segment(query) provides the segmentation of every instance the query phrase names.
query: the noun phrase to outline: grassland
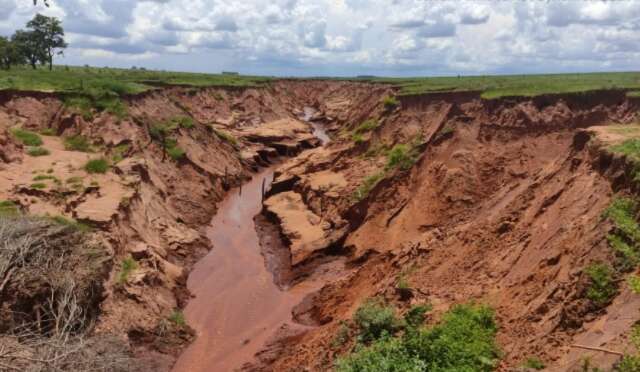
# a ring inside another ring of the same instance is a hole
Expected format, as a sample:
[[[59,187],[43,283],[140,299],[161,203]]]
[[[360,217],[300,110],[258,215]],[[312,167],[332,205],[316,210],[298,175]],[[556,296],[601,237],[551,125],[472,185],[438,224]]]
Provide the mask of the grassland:
[[[121,95],[140,93],[161,85],[184,85],[197,87],[218,86],[255,86],[265,83],[270,78],[232,75],[155,71],[136,69],[98,68],[90,67],[78,67],[56,66],[52,72],[43,69],[33,70],[29,68],[14,68],[10,70],[0,70],[0,90],[11,89],[32,91],[55,92],[93,96],[97,96],[106,91]]]
[[[273,79],[268,77],[247,76],[226,74],[212,74],[108,68],[55,66],[51,73],[45,69],[17,68],[8,71],[0,70],[0,90],[8,89],[51,92],[96,97],[115,94],[119,96],[139,93],[164,85],[174,85],[198,87],[217,86],[259,86]],[[400,88],[400,95],[420,94],[434,92],[467,91],[481,91],[483,97],[488,99],[509,96],[534,96],[544,94],[573,93],[604,89],[625,89],[629,91],[628,96],[640,97],[640,72],[559,74],[537,75],[510,75],[447,77],[385,78],[367,78],[355,80],[390,84]],[[352,79],[334,79],[338,80],[354,80]]]
[[[618,73],[595,73],[571,74],[483,76],[445,77],[417,78],[375,78],[370,80],[377,82],[394,84],[400,88],[400,95],[407,95],[434,92],[457,91],[481,91],[483,98],[489,99],[510,96],[535,96],[545,94],[570,93],[582,92],[603,89],[623,89],[634,90],[628,94],[634,96],[640,96],[640,72],[622,72]]]

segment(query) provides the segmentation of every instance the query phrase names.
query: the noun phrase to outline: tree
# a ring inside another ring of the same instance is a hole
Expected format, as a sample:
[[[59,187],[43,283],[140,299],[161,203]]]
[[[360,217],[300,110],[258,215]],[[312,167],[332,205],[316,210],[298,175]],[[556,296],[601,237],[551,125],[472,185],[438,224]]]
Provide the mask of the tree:
[[[22,59],[27,61],[31,65],[33,69],[36,69],[36,64],[44,58],[37,35],[32,31],[17,30],[14,34],[11,40],[17,49],[18,52]]]
[[[7,38],[0,35],[0,67],[6,69],[10,69],[12,65],[20,64],[24,62],[24,58],[19,51],[15,43]]]
[[[64,39],[64,31],[61,24],[61,21],[54,17],[48,17],[37,13],[36,15],[32,20],[27,23],[27,28],[31,30],[35,35],[39,44],[41,61],[43,64],[48,62],[49,70],[52,70],[53,60],[53,55],[62,55],[63,53],[62,49],[66,48],[67,44]]]

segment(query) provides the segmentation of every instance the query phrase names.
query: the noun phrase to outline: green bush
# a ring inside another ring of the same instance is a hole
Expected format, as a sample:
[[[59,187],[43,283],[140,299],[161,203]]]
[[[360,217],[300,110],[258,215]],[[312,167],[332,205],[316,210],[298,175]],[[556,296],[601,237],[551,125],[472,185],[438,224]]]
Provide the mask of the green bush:
[[[195,126],[195,122],[191,117],[187,116],[178,116],[180,117],[173,118],[172,121],[178,124],[179,127],[186,129],[190,129],[194,127]]]
[[[90,152],[92,151],[91,144],[88,138],[84,136],[80,135],[76,135],[74,136],[68,137],[64,139],[64,145],[65,149],[69,151]]]
[[[523,365],[523,367],[530,369],[539,370],[543,370],[545,367],[544,363],[537,357],[531,357],[527,359]]]
[[[396,317],[395,311],[392,307],[385,304],[381,299],[373,298],[366,301],[358,308],[354,316],[354,321],[359,329],[358,340],[367,343],[380,338],[385,335],[391,335],[398,329],[399,321]]]
[[[399,102],[396,97],[392,96],[388,96],[383,99],[383,104],[385,109],[390,110],[396,108],[399,104]]]
[[[29,147],[27,151],[27,154],[33,157],[38,157],[43,156],[50,155],[50,151],[44,148],[37,146],[33,147]]]
[[[98,158],[96,159],[89,160],[85,165],[84,168],[89,174],[102,174],[106,173],[109,169],[109,165],[108,161],[104,158]]]
[[[499,353],[495,340],[497,329],[494,319],[494,313],[490,308],[483,306],[461,305],[455,307],[443,316],[442,321],[436,326],[407,332],[401,337],[383,337],[370,346],[357,348],[353,354],[337,359],[336,372],[382,372],[429,371],[440,372],[473,371],[487,372],[495,370]]]
[[[138,268],[138,265],[136,261],[132,258],[128,257],[123,260],[121,264],[121,268],[117,279],[119,284],[123,284],[127,282],[130,275],[130,274]]]
[[[184,157],[186,153],[184,150],[177,146],[171,146],[166,149],[167,153],[174,161],[178,161],[184,158]]]
[[[397,168],[404,170],[408,170],[412,167],[416,160],[415,151],[407,145],[403,144],[397,144],[390,150],[387,156],[387,162],[386,169],[391,170]]]
[[[594,263],[587,267],[584,271],[590,279],[590,285],[585,296],[592,301],[595,305],[600,306],[606,305],[616,293],[617,291],[614,278],[614,272],[608,265],[601,263]]]
[[[29,146],[41,146],[43,143],[42,138],[36,133],[28,130],[20,129],[13,129],[11,132],[15,138],[19,141],[24,145]]]
[[[362,185],[359,186],[355,191],[353,196],[356,201],[360,201],[365,199],[371,191],[384,177],[385,173],[383,172],[379,172],[367,177],[363,181]]]
[[[428,304],[424,304],[420,305],[416,305],[410,308],[410,309],[404,316],[405,323],[409,327],[417,328],[421,326],[424,322],[427,312],[431,311],[432,306]]]

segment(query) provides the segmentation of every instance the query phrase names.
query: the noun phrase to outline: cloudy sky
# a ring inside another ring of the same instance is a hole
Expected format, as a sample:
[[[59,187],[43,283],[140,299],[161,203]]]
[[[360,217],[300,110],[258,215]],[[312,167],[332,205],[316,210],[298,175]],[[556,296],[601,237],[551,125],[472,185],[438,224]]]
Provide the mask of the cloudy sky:
[[[470,1],[438,0],[108,0],[50,0],[51,7],[33,6],[32,0],[0,0],[0,34],[8,35],[25,24],[37,11],[62,19],[70,47],[59,62],[64,64],[125,67],[140,66],[157,69],[208,72],[227,70],[266,75],[323,75],[346,76],[365,74],[396,76],[509,73],[640,70],[640,0],[529,0],[480,0]]]

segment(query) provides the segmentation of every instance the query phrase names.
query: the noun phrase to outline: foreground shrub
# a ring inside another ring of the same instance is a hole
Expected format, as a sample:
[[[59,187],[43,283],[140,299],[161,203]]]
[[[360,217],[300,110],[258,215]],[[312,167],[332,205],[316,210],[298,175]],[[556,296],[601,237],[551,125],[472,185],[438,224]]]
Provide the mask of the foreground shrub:
[[[402,337],[384,337],[370,346],[357,348],[353,354],[336,360],[336,372],[378,372],[433,371],[438,372],[473,371],[488,372],[494,370],[499,354],[495,341],[497,329],[494,319],[494,312],[489,308],[484,306],[463,305],[455,307],[443,316],[442,321],[434,327],[405,332]]]
[[[385,304],[382,300],[376,298],[368,300],[358,308],[354,316],[354,320],[360,331],[359,336],[359,341],[367,343],[380,338],[385,335],[391,335],[398,329],[399,321],[396,317],[394,308]]]
[[[415,152],[410,146],[403,144],[397,144],[390,150],[387,156],[387,162],[386,169],[389,170],[399,168],[403,170],[407,170],[411,168],[415,162],[416,158]]]
[[[591,283],[585,296],[598,306],[606,305],[616,293],[617,291],[614,278],[614,272],[608,265],[601,263],[594,263],[585,269],[585,272],[589,278]]]

